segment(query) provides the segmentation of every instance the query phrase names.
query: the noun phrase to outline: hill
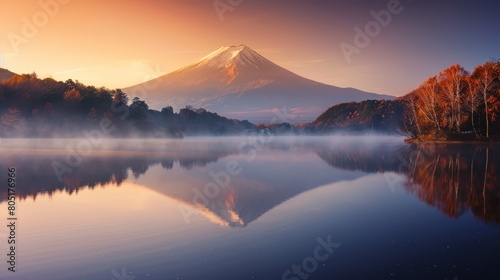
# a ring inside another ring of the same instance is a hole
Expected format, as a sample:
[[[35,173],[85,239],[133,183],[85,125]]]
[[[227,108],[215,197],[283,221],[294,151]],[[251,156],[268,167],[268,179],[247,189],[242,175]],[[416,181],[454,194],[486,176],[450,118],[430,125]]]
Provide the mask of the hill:
[[[403,105],[400,99],[392,101],[386,100],[369,100],[358,102],[353,102],[338,104],[331,107],[320,115],[317,119],[308,125],[308,130],[316,132],[349,131],[374,131],[388,133],[396,133],[401,124],[403,113]]]
[[[4,80],[8,79],[15,75],[16,74],[6,69],[0,68],[0,82]]]
[[[232,120],[204,110],[191,107],[184,107],[176,114],[172,107],[165,107],[160,111],[152,110],[145,101],[135,98],[130,103],[127,94],[118,89],[114,90],[89,86],[70,80],[62,82],[51,79],[40,79],[34,74],[15,75],[0,83],[0,137],[80,137],[84,136],[113,137],[181,137],[185,135],[218,135],[239,134],[257,130],[256,126],[246,121]]]

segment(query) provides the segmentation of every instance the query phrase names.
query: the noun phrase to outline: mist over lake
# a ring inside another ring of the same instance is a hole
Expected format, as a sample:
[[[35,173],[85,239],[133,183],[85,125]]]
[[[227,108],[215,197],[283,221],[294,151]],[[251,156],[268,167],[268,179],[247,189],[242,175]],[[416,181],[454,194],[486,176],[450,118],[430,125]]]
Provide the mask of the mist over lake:
[[[39,140],[2,139],[0,169],[16,167],[19,221],[18,253],[22,258],[22,269],[5,279],[110,279],[119,276],[125,279],[300,279],[300,275],[317,279],[493,279],[500,254],[500,191],[499,173],[499,144],[428,144],[419,146],[402,142],[404,138],[381,136],[283,137],[261,136],[218,138],[203,137],[172,140],[143,139],[139,140],[107,139],[87,150],[82,148],[85,139]],[[0,209],[7,209],[7,193],[0,191]],[[0,180],[7,180],[3,171]]]

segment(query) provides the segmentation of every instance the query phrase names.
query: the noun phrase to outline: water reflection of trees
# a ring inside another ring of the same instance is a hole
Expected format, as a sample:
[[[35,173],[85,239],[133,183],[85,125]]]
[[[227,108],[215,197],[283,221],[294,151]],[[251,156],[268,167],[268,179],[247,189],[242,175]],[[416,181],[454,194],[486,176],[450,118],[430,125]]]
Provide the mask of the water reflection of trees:
[[[358,143],[343,143],[334,147],[322,145],[314,148],[316,154],[331,166],[337,168],[355,171],[361,171],[369,173],[373,173],[390,171],[394,171],[399,167],[402,160],[401,156],[404,156],[404,144],[398,145],[379,144],[371,145],[361,145]]]
[[[427,204],[437,208],[451,217],[458,217],[468,210],[482,220],[500,223],[500,177],[494,175],[500,172],[500,165],[499,158],[491,155],[498,155],[499,147],[495,145],[427,145],[419,148],[413,147],[413,165],[406,174],[408,178],[404,185],[406,190],[418,197]]]
[[[316,153],[332,167],[369,172],[395,172],[405,176],[404,187],[408,192],[416,196],[427,204],[437,208],[444,213],[452,217],[458,217],[469,210],[478,218],[488,222],[500,223],[500,177],[494,175],[500,173],[500,158],[495,156],[500,153],[500,146],[492,144],[444,144],[404,145],[398,146],[384,145],[373,147],[367,147],[351,144],[333,149],[322,147],[316,148]]]
[[[119,186],[131,175],[136,178],[146,173],[150,166],[159,164],[166,170],[172,169],[176,163],[182,168],[188,170],[214,162],[227,154],[215,152],[184,156],[146,153],[126,156],[120,155],[103,155],[86,157],[76,168],[72,168],[72,172],[65,173],[60,182],[52,166],[53,162],[65,163],[67,155],[15,155],[0,158],[0,170],[5,170],[9,167],[16,167],[18,174],[17,195],[21,200],[30,197],[34,199],[40,194],[46,194],[51,195],[58,191],[64,191],[70,194],[77,193],[82,188],[93,189],[97,187],[112,184]],[[7,195],[6,190],[2,189],[0,193],[0,201],[6,200]],[[0,174],[0,181],[6,181],[6,172]]]

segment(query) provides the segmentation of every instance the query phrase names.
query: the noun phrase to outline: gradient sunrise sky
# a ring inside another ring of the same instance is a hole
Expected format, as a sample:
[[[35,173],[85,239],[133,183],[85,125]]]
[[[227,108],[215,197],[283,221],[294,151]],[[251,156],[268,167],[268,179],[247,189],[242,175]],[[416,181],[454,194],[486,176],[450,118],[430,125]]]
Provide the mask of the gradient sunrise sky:
[[[48,21],[44,23],[44,10],[40,4],[57,0],[27,0],[13,1],[1,0],[0,21],[0,67],[19,73],[37,72],[41,77],[50,76],[59,80],[73,79],[93,85],[120,88],[143,82],[148,79],[173,71],[192,63],[222,46],[245,44],[277,64],[305,77],[321,82],[343,87],[352,87],[371,92],[396,95],[402,95],[416,87],[428,77],[455,63],[460,63],[469,70],[492,58],[500,58],[500,15],[498,2],[493,0],[474,1],[458,0],[427,1],[421,0],[400,0],[401,12],[392,16],[390,23],[357,54],[353,54],[349,63],[339,46],[343,42],[354,45],[355,27],[363,28],[374,18],[369,12],[384,10],[392,0],[351,0],[347,1],[305,0],[142,0],[60,0],[58,11],[48,16]],[[25,20],[31,22],[38,21],[37,31],[24,34]],[[214,7],[214,3],[231,6],[231,10],[221,13]]]

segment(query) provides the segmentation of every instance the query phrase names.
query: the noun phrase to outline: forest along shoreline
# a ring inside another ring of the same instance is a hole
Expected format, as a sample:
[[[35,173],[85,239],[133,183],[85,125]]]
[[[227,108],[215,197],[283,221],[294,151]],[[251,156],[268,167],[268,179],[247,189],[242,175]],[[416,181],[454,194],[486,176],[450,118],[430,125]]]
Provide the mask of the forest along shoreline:
[[[313,121],[308,123],[292,124],[283,120],[277,123],[265,124],[253,124],[246,120],[230,119],[204,109],[187,106],[174,113],[173,106],[166,106],[159,111],[151,109],[145,101],[135,97],[130,100],[127,94],[119,89],[98,88],[70,80],[59,82],[50,78],[40,79],[35,73],[19,75],[9,72],[10,77],[0,82],[0,138],[50,138],[85,137],[85,132],[97,131],[107,138],[180,138],[192,136],[223,136],[256,134],[291,135],[363,135],[367,133],[405,136],[408,143],[432,142],[437,143],[471,143],[500,142],[500,60],[492,60],[476,67],[471,73],[457,63],[429,78],[416,89],[405,95],[391,100],[369,100],[336,104],[326,110]]]

